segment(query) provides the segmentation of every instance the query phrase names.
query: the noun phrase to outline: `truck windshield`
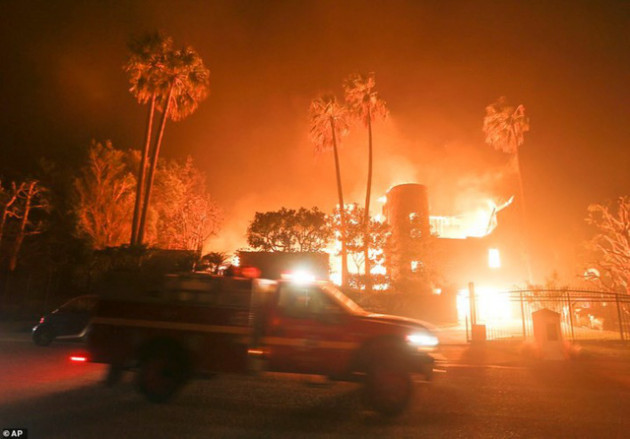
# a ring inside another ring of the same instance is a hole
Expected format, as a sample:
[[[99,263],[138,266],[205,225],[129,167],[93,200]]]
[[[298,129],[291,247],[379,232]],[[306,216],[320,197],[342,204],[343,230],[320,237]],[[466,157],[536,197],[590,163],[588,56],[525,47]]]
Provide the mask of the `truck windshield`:
[[[351,313],[358,314],[365,314],[366,312],[357,304],[332,285],[326,284],[320,287],[330,296],[335,300],[346,310]]]

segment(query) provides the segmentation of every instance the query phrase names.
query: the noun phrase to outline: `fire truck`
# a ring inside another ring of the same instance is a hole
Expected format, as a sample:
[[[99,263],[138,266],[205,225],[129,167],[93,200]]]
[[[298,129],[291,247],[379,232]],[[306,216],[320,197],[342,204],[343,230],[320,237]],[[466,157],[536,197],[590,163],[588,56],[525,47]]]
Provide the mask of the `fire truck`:
[[[221,374],[279,373],[321,375],[333,380],[362,382],[365,401],[369,408],[386,415],[399,414],[408,404],[415,382],[431,379],[434,362],[432,352],[437,348],[438,339],[428,324],[410,319],[366,312],[329,282],[314,280],[298,273],[281,280],[271,280],[190,273],[166,276],[162,286],[143,291],[103,294],[99,299],[88,331],[87,344],[87,361],[109,364],[106,382],[113,385],[125,370],[134,370],[137,387],[151,402],[167,402],[191,377]]]

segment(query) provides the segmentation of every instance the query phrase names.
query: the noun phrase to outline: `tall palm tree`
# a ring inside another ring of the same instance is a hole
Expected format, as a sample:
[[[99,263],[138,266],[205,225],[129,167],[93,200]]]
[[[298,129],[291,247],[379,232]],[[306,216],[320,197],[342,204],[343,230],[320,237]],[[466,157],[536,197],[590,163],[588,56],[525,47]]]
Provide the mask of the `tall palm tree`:
[[[338,144],[342,136],[347,134],[349,125],[347,118],[347,112],[343,105],[338,104],[335,96],[331,94],[325,94],[311,101],[309,110],[310,128],[310,137],[315,147],[316,152],[320,153],[332,149],[334,157],[341,226],[341,245],[342,273],[341,282],[344,287],[348,279],[348,269],[346,245],[346,232],[345,211],[338,153]]]
[[[345,99],[352,117],[364,125],[368,131],[368,170],[366,196],[364,215],[364,241],[365,245],[364,252],[366,284],[366,290],[371,290],[370,273],[370,266],[368,238],[370,219],[369,211],[370,207],[371,190],[373,167],[373,155],[372,122],[378,119],[383,119],[387,117],[388,112],[386,104],[383,100],[379,98],[375,88],[375,73],[370,73],[366,75],[356,74],[350,75],[344,82]]]
[[[130,91],[141,105],[149,103],[147,123],[140,165],[138,174],[131,232],[130,245],[138,245],[138,238],[141,208],[144,192],[148,158],[152,135],[152,129],[156,103],[163,90],[162,84],[164,79],[167,55],[173,51],[173,40],[159,32],[153,32],[145,35],[129,43],[129,49],[130,53],[127,61],[123,68],[125,72],[129,75]]]
[[[208,94],[210,72],[205,66],[202,59],[192,47],[188,46],[185,48],[167,53],[165,60],[164,75],[160,75],[160,81],[157,85],[160,91],[157,96],[156,105],[162,113],[159,130],[154,147],[152,151],[140,219],[137,243],[141,244],[143,240],[147,213],[158,159],[166,121],[169,118],[174,121],[182,120],[194,112],[200,103]]]
[[[500,97],[497,101],[487,106],[483,124],[483,131],[485,135],[485,142],[491,146],[496,150],[512,155],[517,172],[521,211],[523,224],[526,224],[526,207],[522,176],[522,171],[519,154],[520,148],[524,142],[524,133],[529,131],[530,128],[529,119],[525,113],[525,108],[522,104],[515,108],[507,103],[506,97]],[[528,271],[529,281],[532,282],[532,274],[530,261],[526,251],[526,262]]]

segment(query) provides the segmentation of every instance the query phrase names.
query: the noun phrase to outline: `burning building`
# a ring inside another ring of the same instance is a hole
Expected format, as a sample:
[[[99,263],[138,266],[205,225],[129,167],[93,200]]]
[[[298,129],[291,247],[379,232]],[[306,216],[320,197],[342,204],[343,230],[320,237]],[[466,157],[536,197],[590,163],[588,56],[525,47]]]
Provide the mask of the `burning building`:
[[[394,186],[387,193],[383,213],[391,228],[391,240],[387,268],[393,282],[430,279],[436,288],[447,286],[461,288],[472,282],[506,287],[527,278],[523,257],[520,221],[514,210],[508,208],[512,203],[512,198],[500,205],[491,200],[479,200],[479,207],[471,211],[449,216],[431,214],[427,186],[413,183]]]

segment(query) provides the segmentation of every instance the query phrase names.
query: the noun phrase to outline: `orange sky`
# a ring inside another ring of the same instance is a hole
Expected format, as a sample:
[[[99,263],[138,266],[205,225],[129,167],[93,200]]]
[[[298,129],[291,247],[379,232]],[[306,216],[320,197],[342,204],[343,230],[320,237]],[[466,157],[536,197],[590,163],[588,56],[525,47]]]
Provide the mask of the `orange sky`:
[[[531,131],[522,150],[523,175],[531,223],[544,272],[565,264],[564,255],[574,253],[588,203],[604,201],[629,192],[630,141],[628,76],[630,64],[629,2],[556,1],[354,1],[130,1],[115,5],[61,0],[53,2],[5,2],[0,19],[0,47],[4,56],[0,92],[4,105],[0,124],[1,172],[9,175],[15,163],[28,169],[40,155],[71,161],[88,147],[91,139],[111,139],[117,148],[141,147],[146,110],[132,100],[122,68],[129,36],[158,28],[173,36],[176,43],[195,46],[211,71],[211,94],[191,118],[167,126],[162,152],[169,157],[193,156],[198,165],[207,171],[210,189],[225,212],[225,225],[211,249],[230,251],[244,241],[245,227],[256,211],[316,205],[328,212],[336,202],[333,161],[330,155],[315,156],[306,136],[308,102],[320,92],[332,91],[341,96],[341,82],[349,73],[375,71],[380,96],[388,102],[391,118],[375,127],[374,214],[377,207],[375,198],[396,182],[414,181],[428,185],[431,208],[436,213],[456,213],[478,193],[501,192],[506,158],[484,146],[481,126],[485,106],[503,94],[514,104],[524,104],[531,118]],[[359,129],[344,141],[341,152],[342,175],[347,201],[364,202],[366,134]]]

